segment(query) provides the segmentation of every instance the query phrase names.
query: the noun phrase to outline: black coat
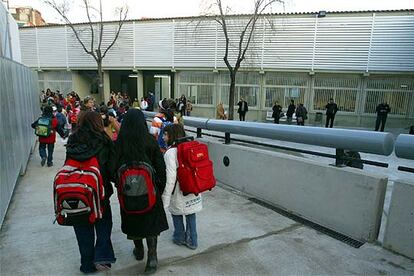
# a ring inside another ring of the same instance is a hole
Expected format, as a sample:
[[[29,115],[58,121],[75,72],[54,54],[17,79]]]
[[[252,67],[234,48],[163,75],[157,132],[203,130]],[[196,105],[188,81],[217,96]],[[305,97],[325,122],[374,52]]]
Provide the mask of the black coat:
[[[75,132],[74,134],[70,135],[66,147],[66,159],[69,158],[79,161],[84,161],[89,159],[94,156],[97,157],[100,168],[101,175],[104,182],[105,194],[105,199],[106,203],[109,203],[109,199],[113,192],[113,187],[110,180],[113,180],[113,172],[115,168],[114,158],[115,154],[114,146],[112,142],[108,136],[106,140],[103,136],[106,133],[103,133],[101,137],[97,137],[90,134],[87,134],[81,138],[79,134]]]
[[[286,116],[288,117],[292,117],[295,112],[295,111],[296,108],[294,104],[290,104],[287,111]]]
[[[272,118],[276,118],[280,117],[280,115],[282,111],[282,107],[279,105],[274,105],[272,109],[273,110],[272,117]]]
[[[238,111],[236,112],[240,113],[244,113],[248,112],[248,105],[246,101],[240,101],[236,104],[240,107],[238,107]],[[244,107],[244,111],[242,111],[242,107]]]
[[[122,232],[128,235],[142,238],[159,235],[162,232],[168,229],[168,224],[161,197],[166,185],[166,168],[163,157],[157,142],[153,136],[148,133],[145,141],[146,147],[146,156],[148,157],[150,165],[154,168],[156,177],[156,181],[155,181],[157,192],[156,202],[154,208],[147,213],[138,215],[127,215],[121,209]],[[118,152],[117,154],[117,163],[116,168],[118,168],[128,161],[123,159]],[[136,161],[141,161],[146,160],[138,155]]]

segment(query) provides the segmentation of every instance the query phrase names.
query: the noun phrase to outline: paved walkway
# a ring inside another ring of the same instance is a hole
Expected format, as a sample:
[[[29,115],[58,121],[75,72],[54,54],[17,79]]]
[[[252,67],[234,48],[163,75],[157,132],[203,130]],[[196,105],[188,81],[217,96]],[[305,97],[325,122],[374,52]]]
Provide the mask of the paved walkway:
[[[198,216],[199,248],[194,251],[174,245],[171,241],[172,230],[162,233],[159,242],[159,275],[284,275],[306,275],[311,274],[348,275],[353,274],[376,275],[414,275],[414,261],[394,254],[376,245],[366,244],[356,249],[278,214],[273,211],[253,203],[237,192],[218,187],[204,195],[204,209]],[[41,167],[37,151],[32,155],[26,174],[17,185],[11,205],[0,235],[0,248],[1,252],[0,275],[79,275],[80,258],[76,241],[72,228],[53,224],[52,179],[64,159],[64,148],[59,140],[56,146],[54,168]],[[116,275],[135,275],[144,271],[145,261],[137,262],[132,255],[133,245],[120,230],[119,207],[115,195],[112,199],[114,222],[112,239],[117,260],[111,271],[101,274]]]

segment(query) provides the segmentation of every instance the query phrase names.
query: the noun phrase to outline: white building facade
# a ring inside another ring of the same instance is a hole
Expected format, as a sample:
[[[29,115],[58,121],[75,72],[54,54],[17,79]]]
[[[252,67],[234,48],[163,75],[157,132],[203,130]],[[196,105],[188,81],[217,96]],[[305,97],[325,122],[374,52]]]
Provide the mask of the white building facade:
[[[248,120],[263,121],[276,99],[286,108],[291,98],[297,103],[304,103],[310,113],[311,123],[315,118],[315,113],[324,111],[324,107],[329,98],[334,98],[340,109],[337,118],[338,125],[371,126],[375,118],[375,107],[382,101],[388,102],[392,109],[387,126],[404,127],[414,124],[414,10],[399,11],[363,12],[328,12],[324,18],[313,13],[295,14],[272,14],[260,18],[252,43],[237,79],[236,99],[243,96],[249,104]],[[123,26],[120,37],[103,62],[105,73],[105,95],[96,96],[107,101],[110,90],[126,92],[131,96],[139,98],[155,91],[157,98],[187,96],[194,104],[194,115],[214,117],[216,105],[221,101],[228,105],[228,72],[223,61],[225,42],[221,26],[211,18],[203,19],[191,18],[159,19],[129,21]],[[66,93],[73,89],[83,95],[92,93],[96,90],[91,84],[96,64],[90,56],[85,54],[68,26],[53,26],[25,28],[19,29],[22,52],[22,62],[28,66],[39,71],[39,83],[41,88],[58,89]],[[236,56],[239,32],[248,18],[242,15],[229,17],[229,27],[231,39],[230,59],[234,60]],[[106,22],[104,44],[108,45],[113,37],[117,22]],[[90,40],[88,25],[78,24],[76,28],[83,29],[81,34],[87,45]]]

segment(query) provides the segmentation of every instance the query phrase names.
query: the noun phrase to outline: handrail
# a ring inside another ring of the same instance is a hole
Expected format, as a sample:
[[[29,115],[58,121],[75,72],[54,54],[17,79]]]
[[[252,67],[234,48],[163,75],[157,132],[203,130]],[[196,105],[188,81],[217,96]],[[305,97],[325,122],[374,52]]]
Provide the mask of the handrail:
[[[404,134],[400,134],[397,138],[395,142],[395,152],[397,157],[402,158],[414,160],[414,135]]]
[[[210,119],[206,118],[184,116],[185,125],[197,128],[227,133],[244,135],[305,144],[332,148],[344,150],[351,150],[361,152],[388,156],[393,152],[394,146],[394,139],[391,133],[333,128],[309,127],[304,126],[284,125],[264,123],[221,120]],[[146,116],[154,117],[156,113],[152,112],[144,112]]]

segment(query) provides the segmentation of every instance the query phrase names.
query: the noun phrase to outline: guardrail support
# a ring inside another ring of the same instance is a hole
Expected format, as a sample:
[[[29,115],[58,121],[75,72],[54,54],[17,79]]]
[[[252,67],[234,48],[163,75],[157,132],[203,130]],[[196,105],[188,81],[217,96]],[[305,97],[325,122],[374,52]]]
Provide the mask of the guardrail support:
[[[202,129],[201,128],[197,128],[197,138],[201,138],[202,136]]]
[[[230,144],[230,133],[226,132],[225,135],[225,144]]]
[[[336,157],[335,166],[339,167],[343,167],[345,166],[344,162],[344,158],[342,158],[346,155],[345,154],[343,149],[336,149]]]

